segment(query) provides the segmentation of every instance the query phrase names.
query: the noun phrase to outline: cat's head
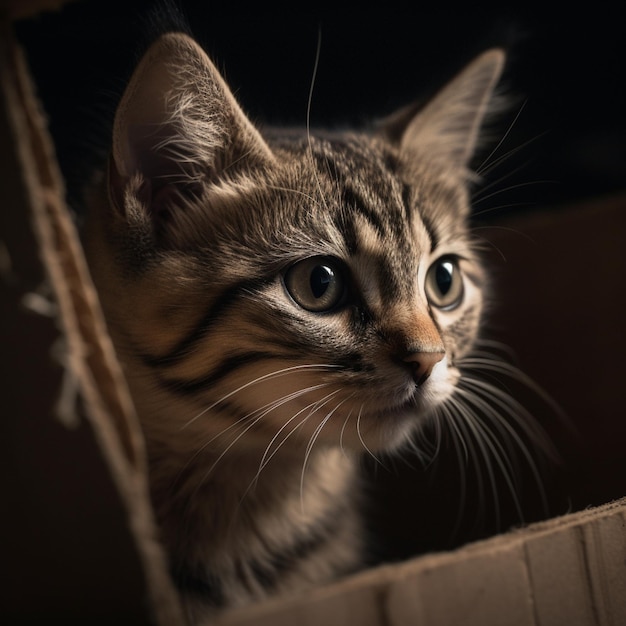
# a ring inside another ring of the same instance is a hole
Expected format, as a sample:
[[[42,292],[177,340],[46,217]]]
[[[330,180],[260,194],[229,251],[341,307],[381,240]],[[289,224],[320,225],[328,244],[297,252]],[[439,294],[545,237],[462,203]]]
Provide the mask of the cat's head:
[[[192,433],[207,445],[233,445],[233,451],[260,447],[270,454],[287,440],[290,448],[330,443],[358,449],[390,449],[398,444],[452,394],[460,374],[457,365],[476,339],[483,302],[483,274],[468,232],[468,161],[473,154],[479,129],[503,65],[503,54],[495,49],[480,56],[423,108],[409,107],[368,132],[312,134],[270,131],[263,136],[244,115],[222,78],[201,49],[186,36],[171,33],[158,40],[147,52],[128,85],[117,111],[105,193],[92,200],[86,235],[88,257],[114,340],[126,368],[139,411],[146,428]]]

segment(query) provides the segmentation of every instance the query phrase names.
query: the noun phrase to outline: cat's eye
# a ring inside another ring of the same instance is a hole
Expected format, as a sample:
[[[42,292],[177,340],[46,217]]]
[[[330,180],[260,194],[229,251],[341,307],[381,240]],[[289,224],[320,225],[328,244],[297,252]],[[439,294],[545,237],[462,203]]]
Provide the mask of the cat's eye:
[[[288,269],[284,276],[284,284],[288,293],[299,306],[311,312],[327,312],[339,306],[345,298],[346,292],[346,284],[344,278],[344,274],[340,261],[329,257],[316,256],[305,259],[296,263]]]
[[[457,258],[449,256],[444,256],[433,263],[428,270],[426,278],[425,289],[429,302],[434,306],[443,310],[451,310],[455,308],[462,302],[464,294],[463,279],[459,268]]]

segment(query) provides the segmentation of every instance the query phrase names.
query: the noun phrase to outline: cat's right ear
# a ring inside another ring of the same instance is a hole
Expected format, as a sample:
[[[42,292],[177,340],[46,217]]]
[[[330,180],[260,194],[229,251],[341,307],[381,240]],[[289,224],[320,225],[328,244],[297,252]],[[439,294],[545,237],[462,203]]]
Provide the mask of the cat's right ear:
[[[230,174],[235,174],[237,167],[251,168],[272,162],[273,156],[264,140],[242,111],[222,77],[203,50],[185,34],[171,33],[159,38],[147,51],[132,76],[118,107],[114,122],[109,188],[112,199],[119,208],[123,208],[129,188],[129,181],[140,180],[141,204],[154,215],[158,214],[163,197],[183,193],[199,184],[218,181],[227,167]],[[164,189],[175,193],[162,193]]]

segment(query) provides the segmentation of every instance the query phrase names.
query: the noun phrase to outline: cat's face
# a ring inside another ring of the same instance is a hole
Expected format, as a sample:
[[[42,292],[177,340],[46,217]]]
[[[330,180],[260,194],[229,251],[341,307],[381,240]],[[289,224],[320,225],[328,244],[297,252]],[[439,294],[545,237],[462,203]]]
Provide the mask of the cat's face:
[[[466,164],[485,105],[503,60],[496,52],[475,63],[420,115],[400,114],[376,132],[262,139],[242,114],[211,64],[193,43],[181,36],[169,36],[144,59],[118,111],[109,178],[110,198],[93,211],[86,235],[90,262],[114,340],[125,364],[139,413],[148,429],[177,432],[232,451],[260,448],[268,458],[279,448],[306,449],[325,442],[359,450],[391,449],[400,443],[452,394],[460,374],[457,365],[477,336],[483,300],[483,276],[467,231],[468,200]],[[182,58],[199,87],[192,88],[162,70],[176,66],[171,56]],[[145,111],[147,101],[158,103]]]

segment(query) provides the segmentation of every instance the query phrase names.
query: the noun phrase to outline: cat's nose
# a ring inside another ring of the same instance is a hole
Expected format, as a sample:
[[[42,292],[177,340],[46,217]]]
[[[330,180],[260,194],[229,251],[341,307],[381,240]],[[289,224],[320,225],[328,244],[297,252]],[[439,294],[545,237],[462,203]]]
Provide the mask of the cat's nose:
[[[402,359],[411,367],[414,380],[418,386],[424,383],[432,373],[433,367],[444,358],[446,352],[440,351],[434,351],[430,352],[410,352]]]

